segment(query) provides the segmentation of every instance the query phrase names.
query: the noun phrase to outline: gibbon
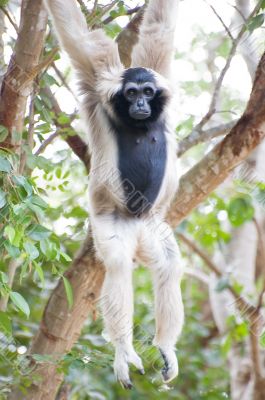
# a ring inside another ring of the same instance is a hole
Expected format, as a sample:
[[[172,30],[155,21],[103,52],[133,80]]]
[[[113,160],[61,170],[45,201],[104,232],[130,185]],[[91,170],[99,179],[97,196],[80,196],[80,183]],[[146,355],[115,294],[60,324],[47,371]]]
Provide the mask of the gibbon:
[[[172,119],[172,104],[173,92],[170,77],[178,0],[149,0],[140,29],[139,40],[132,51],[132,66],[125,69],[120,61],[117,44],[100,29],[89,32],[83,15],[74,0],[45,0],[62,48],[67,52],[77,75],[81,99],[81,109],[87,128],[88,141],[91,154],[91,170],[89,184],[90,218],[96,254],[105,265],[106,273],[100,300],[106,330],[115,348],[114,370],[117,378],[125,388],[132,388],[129,372],[129,364],[133,364],[140,372],[144,373],[142,361],[133,346],[133,298],[132,273],[135,262],[142,262],[150,268],[153,278],[155,302],[156,331],[153,343],[159,348],[164,361],[162,373],[165,382],[171,381],[178,373],[178,364],[175,352],[175,345],[183,325],[184,313],[180,285],[183,270],[178,247],[173,233],[164,220],[165,214],[176,191],[178,183],[175,131]]]

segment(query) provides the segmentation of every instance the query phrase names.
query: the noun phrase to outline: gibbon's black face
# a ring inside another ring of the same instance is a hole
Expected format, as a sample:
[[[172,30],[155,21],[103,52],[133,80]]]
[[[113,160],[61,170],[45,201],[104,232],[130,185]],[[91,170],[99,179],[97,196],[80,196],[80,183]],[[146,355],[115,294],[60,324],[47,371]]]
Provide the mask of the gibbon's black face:
[[[146,122],[151,122],[157,120],[163,110],[167,100],[167,98],[162,89],[157,87],[154,75],[148,70],[144,68],[129,68],[124,72],[122,89],[113,97],[112,102],[117,116],[126,125],[144,126]]]

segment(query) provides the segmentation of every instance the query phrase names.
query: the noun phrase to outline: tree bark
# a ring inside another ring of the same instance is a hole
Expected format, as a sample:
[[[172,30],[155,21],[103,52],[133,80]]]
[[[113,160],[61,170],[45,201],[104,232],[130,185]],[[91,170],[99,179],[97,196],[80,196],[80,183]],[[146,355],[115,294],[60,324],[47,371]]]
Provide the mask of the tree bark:
[[[33,72],[39,61],[44,41],[47,22],[47,14],[42,4],[42,0],[23,0],[21,8],[21,18],[18,36],[14,50],[6,73],[1,86],[0,109],[0,124],[5,126],[9,132],[7,139],[1,143],[1,147],[12,149],[17,152],[20,151],[21,139],[21,134],[23,130],[26,106],[28,97],[32,90],[32,86],[35,76]]]

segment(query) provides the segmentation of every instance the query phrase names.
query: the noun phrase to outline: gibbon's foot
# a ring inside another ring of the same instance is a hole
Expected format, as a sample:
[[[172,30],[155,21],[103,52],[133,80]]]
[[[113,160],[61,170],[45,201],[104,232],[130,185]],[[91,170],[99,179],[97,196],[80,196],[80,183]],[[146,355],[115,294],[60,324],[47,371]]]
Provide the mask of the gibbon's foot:
[[[141,359],[133,349],[121,348],[123,349],[116,349],[114,364],[114,369],[115,375],[117,379],[125,389],[132,389],[133,386],[129,374],[129,363],[135,366],[139,372],[139,373],[143,375],[145,373]]]
[[[174,350],[172,348],[171,350],[159,348],[159,349],[164,361],[164,366],[162,370],[161,371],[163,378],[164,383],[167,383],[174,379],[178,374],[178,361]]]

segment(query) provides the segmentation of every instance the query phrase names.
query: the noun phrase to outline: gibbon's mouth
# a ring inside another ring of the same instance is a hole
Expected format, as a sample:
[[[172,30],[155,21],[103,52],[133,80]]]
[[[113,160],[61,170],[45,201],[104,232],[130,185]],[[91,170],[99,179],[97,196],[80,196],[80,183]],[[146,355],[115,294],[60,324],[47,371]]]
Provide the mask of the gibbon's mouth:
[[[138,110],[138,111],[131,114],[131,117],[134,119],[139,120],[143,120],[148,118],[149,116],[150,118],[151,113],[148,111],[142,110]]]

